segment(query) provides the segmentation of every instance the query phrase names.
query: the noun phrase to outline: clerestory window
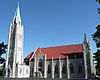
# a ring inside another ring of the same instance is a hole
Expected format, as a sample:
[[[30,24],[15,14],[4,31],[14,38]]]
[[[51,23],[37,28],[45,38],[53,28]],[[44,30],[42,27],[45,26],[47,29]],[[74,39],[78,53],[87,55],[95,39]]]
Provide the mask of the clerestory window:
[[[70,63],[70,73],[74,73],[74,67],[72,63]]]

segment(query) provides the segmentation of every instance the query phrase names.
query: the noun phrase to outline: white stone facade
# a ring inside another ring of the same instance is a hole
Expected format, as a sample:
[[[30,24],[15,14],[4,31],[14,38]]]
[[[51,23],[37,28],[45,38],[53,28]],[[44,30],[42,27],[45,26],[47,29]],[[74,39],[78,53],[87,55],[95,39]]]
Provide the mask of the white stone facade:
[[[25,65],[18,65],[18,78],[26,78],[30,77],[30,67]]]

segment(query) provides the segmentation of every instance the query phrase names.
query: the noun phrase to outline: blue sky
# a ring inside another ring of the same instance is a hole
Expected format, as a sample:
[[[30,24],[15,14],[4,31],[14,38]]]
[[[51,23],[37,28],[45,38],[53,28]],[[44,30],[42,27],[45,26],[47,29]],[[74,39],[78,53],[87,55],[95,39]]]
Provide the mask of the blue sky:
[[[8,34],[10,23],[12,23],[12,22],[15,12],[17,6],[17,2],[19,1],[20,5],[21,14],[22,22],[24,26],[25,33],[24,48],[24,57],[32,51],[35,51],[36,48],[41,47],[45,47],[63,45],[67,45],[81,43],[83,42],[83,36],[86,32],[88,39],[92,41],[93,52],[95,52],[96,48],[95,49],[95,44],[92,39],[91,34],[92,34],[96,31],[95,28],[98,23],[99,25],[99,16],[97,13],[97,9],[98,5],[95,0],[5,0],[0,0],[0,42],[4,42],[7,43],[8,39]]]

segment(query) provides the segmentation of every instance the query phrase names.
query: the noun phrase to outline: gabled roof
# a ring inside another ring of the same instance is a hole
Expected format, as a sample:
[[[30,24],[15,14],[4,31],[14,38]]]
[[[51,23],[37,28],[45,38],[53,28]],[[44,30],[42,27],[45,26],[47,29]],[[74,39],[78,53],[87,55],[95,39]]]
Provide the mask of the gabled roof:
[[[29,60],[33,54],[35,52],[31,52],[31,53],[27,55],[24,59],[25,60]]]
[[[40,52],[42,55],[46,54],[47,55],[47,59],[51,59],[53,56],[54,59],[58,59],[60,57],[61,58],[65,58],[65,55],[74,54],[78,54],[76,53],[81,54],[83,53],[83,44],[74,44],[74,45],[60,46],[52,47],[42,48],[38,48],[31,58],[32,59],[35,57],[33,56],[37,56]]]

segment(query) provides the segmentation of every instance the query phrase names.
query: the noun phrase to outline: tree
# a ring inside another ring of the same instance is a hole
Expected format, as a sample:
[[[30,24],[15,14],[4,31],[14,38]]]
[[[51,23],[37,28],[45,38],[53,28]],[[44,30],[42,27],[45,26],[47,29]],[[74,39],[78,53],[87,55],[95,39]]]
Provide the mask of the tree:
[[[3,41],[1,44],[0,42],[0,64],[2,64],[0,67],[0,75],[4,74],[3,73],[3,72],[5,65],[5,59],[1,56],[6,53],[7,46],[6,44],[5,46]]]
[[[100,0],[96,0],[96,2],[100,3]]]
[[[96,62],[96,74],[99,75],[100,75],[100,25],[97,25],[96,30],[96,31],[92,36],[94,41],[95,41],[97,49],[97,52],[94,53],[94,57]],[[100,8],[98,8],[98,14],[100,14]],[[100,5],[100,0],[96,0],[96,3],[97,1]]]
[[[1,57],[3,56],[2,55],[6,53],[7,46],[6,44],[5,46],[3,41],[1,44],[0,42],[0,64],[4,63],[5,59]]]

